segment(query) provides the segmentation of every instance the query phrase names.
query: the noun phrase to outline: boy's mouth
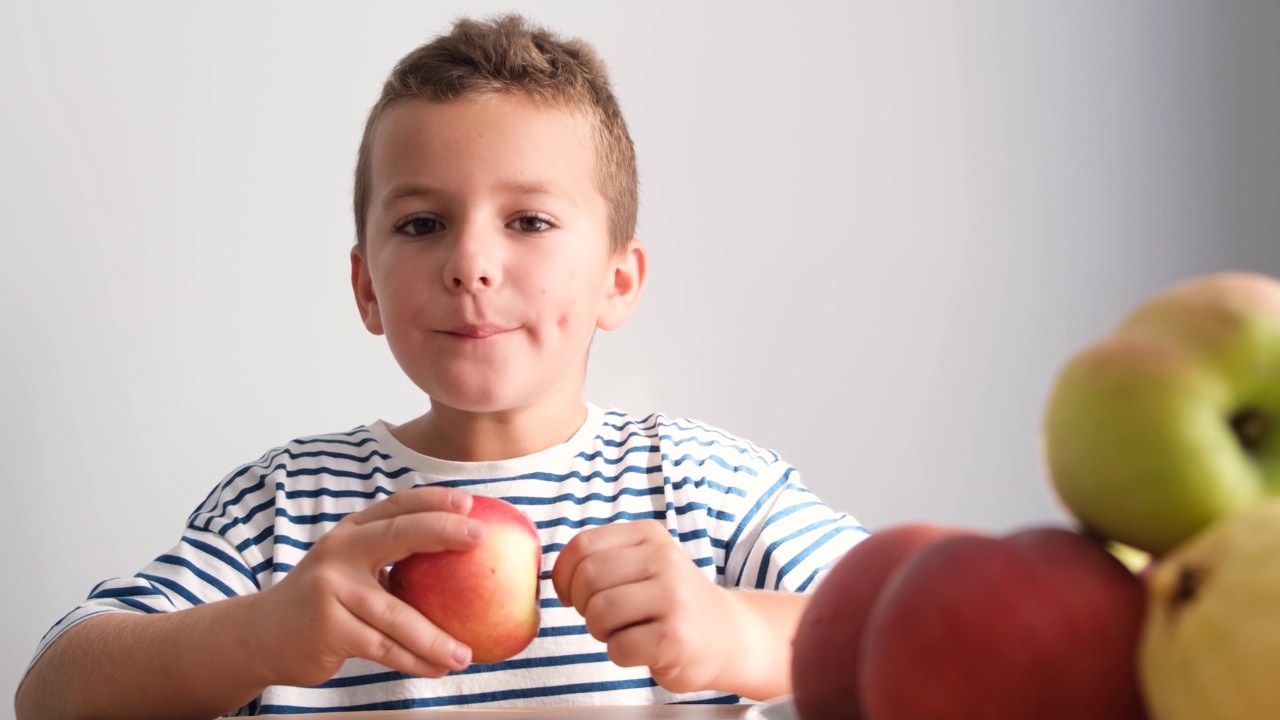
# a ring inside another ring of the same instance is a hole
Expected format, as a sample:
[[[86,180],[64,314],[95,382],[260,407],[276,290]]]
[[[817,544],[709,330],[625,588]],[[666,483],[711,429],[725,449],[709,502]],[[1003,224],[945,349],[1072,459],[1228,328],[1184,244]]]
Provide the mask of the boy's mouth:
[[[467,324],[455,326],[446,331],[449,334],[467,338],[482,339],[506,332],[510,329],[490,323],[481,323],[477,324]]]

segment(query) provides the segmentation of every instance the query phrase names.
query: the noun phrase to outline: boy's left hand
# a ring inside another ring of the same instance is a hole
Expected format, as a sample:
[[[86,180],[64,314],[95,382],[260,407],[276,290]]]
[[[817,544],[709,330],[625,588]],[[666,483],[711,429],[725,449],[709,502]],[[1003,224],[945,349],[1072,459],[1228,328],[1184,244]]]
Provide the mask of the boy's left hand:
[[[662,523],[653,519],[601,526],[582,531],[564,546],[552,570],[552,583],[562,605],[574,607],[583,616],[590,635],[607,644],[608,655],[614,663],[622,667],[647,666],[660,686],[677,693],[715,689],[735,639],[733,599],[728,591],[708,580],[681,548]]]

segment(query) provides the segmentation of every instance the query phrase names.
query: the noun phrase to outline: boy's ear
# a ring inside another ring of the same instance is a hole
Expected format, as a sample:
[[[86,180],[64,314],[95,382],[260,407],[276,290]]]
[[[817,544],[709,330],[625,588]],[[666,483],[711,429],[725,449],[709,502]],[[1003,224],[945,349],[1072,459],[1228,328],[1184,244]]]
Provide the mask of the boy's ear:
[[[365,259],[360,248],[357,246],[352,248],[350,255],[351,263],[351,282],[362,321],[369,332],[378,335],[384,334],[377,299]]]
[[[624,250],[611,260],[611,276],[605,290],[602,309],[597,321],[597,328],[607,331],[612,331],[622,326],[632,315],[642,292],[647,270],[647,256],[645,246],[639,238],[631,238]]]

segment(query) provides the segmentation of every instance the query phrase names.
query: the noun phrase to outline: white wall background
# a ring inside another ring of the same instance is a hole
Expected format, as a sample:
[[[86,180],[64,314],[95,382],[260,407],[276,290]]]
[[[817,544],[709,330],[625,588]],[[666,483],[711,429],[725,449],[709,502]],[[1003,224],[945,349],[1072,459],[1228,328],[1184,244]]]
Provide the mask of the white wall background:
[[[228,470],[297,435],[346,429],[379,417],[402,422],[426,407],[381,342],[361,329],[348,287],[350,177],[364,117],[392,63],[460,15],[517,8],[563,32],[592,39],[609,63],[638,148],[643,183],[640,228],[652,251],[652,279],[635,321],[597,342],[588,391],[594,402],[698,417],[780,451],[820,495],[876,528],[911,519],[961,523],[993,530],[1063,520],[1039,466],[1037,429],[1045,395],[1059,365],[1142,299],[1177,279],[1229,267],[1280,274],[1280,5],[1272,2],[953,2],[834,3],[647,2],[115,3],[0,0],[0,348],[0,476],[4,485],[4,612],[0,621],[0,694],[9,699],[40,635],[102,578],[132,572],[176,541],[185,517]]]

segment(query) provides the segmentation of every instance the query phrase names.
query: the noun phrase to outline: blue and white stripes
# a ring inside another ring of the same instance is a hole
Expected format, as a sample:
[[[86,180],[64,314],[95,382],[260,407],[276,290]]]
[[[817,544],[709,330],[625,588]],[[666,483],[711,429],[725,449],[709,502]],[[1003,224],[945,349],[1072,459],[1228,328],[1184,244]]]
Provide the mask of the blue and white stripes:
[[[507,499],[533,518],[542,540],[544,569],[550,569],[563,546],[581,528],[640,519],[660,520],[708,580],[725,586],[802,592],[810,590],[826,568],[867,533],[851,516],[830,509],[801,484],[799,473],[771,452],[703,424],[656,415],[640,418],[588,405],[588,420],[567,443],[521,458],[500,462],[458,463],[422,456],[401,444],[382,421],[344,433],[298,439],[229,474],[193,513],[178,544],[133,576],[99,583],[84,603],[56,623],[41,642],[36,657],[69,626],[103,611],[168,612],[268,588],[286,576],[319,537],[342,518],[398,491],[423,484],[440,484]],[[473,705],[608,703],[737,702],[738,697],[716,693],[677,696],[657,686],[644,668],[619,668],[609,661],[603,644],[590,637],[574,609],[561,607],[546,580],[542,588],[542,630],[525,652],[503,663],[474,666],[439,680],[409,677],[364,660],[350,660],[334,678],[314,688],[272,686],[241,713],[283,713]]]

